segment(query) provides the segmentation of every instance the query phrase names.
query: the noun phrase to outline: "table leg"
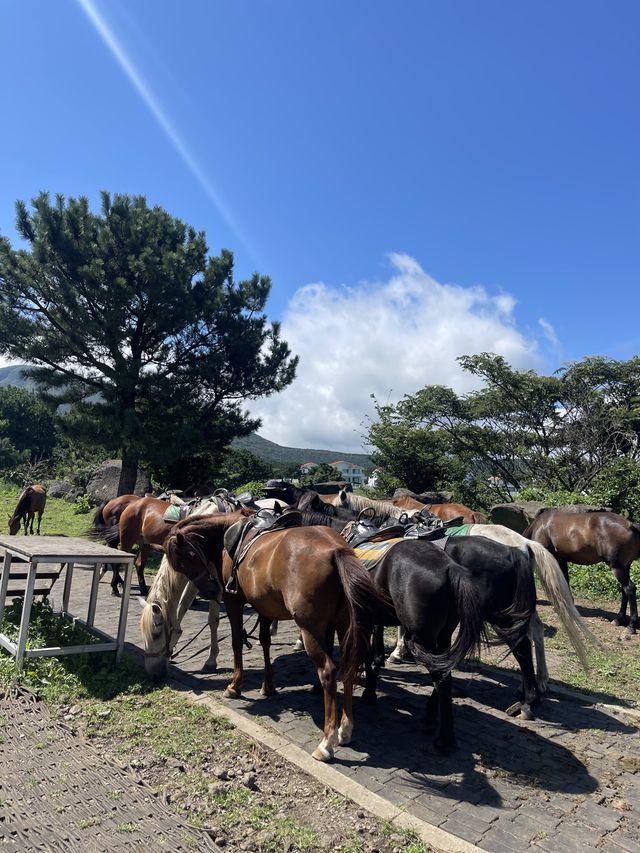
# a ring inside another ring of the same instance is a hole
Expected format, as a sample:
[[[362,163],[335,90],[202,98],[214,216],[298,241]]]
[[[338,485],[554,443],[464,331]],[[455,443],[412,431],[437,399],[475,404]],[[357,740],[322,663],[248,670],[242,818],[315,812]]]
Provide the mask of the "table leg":
[[[11,554],[6,550],[4,557],[4,561],[1,581],[0,582],[0,625],[2,624],[4,616],[4,612],[6,601],[6,596],[7,592],[12,560]]]
[[[100,576],[100,564],[96,564],[93,568],[93,574],[87,617],[87,625],[92,628],[95,616],[98,587]]]
[[[33,595],[37,570],[37,562],[32,561],[29,565],[28,570],[28,576],[20,625],[16,653],[16,664],[19,669],[22,669],[26,647]]]
[[[63,594],[62,613],[66,615],[69,611],[69,601],[72,577],[74,567],[74,563],[67,563],[64,587],[63,590]]]
[[[116,660],[120,661],[124,647],[124,643],[129,603],[130,591],[133,566],[133,561],[129,561],[126,565],[125,570],[124,587],[122,593],[121,605],[117,639],[117,647]]]

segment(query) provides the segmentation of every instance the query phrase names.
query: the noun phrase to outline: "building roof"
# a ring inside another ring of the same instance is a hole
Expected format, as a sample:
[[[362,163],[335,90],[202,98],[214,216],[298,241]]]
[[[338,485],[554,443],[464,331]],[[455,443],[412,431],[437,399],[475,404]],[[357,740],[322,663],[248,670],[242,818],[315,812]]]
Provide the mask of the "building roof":
[[[300,467],[302,468],[305,467],[317,467],[318,463],[311,461],[303,463]]]

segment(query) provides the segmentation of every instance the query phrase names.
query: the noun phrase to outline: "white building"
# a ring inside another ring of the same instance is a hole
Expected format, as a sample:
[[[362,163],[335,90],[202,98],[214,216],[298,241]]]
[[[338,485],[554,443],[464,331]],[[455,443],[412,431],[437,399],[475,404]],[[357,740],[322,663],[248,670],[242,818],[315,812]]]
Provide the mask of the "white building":
[[[354,485],[362,485],[366,479],[362,467],[354,463],[342,460],[338,460],[331,463],[330,464],[341,472],[341,475],[344,481]]]

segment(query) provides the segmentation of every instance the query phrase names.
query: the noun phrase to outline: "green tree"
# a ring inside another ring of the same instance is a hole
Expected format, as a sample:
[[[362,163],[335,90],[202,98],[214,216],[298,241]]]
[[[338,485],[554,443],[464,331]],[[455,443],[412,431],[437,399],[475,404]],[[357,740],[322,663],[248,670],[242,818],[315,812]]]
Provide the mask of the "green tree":
[[[310,473],[301,477],[301,483],[306,485],[323,482],[334,481],[343,481],[343,476],[339,469],[327,463],[321,463],[313,468]]]
[[[56,441],[55,419],[51,410],[36,393],[22,388],[9,386],[0,388],[0,419],[7,421],[6,434],[12,445],[22,454],[26,451],[31,462],[51,457]]]
[[[225,487],[231,490],[237,489],[237,487],[252,481],[264,482],[274,475],[272,467],[268,462],[245,449],[228,447],[223,457],[215,483],[219,487]]]
[[[248,434],[260,424],[241,408],[244,401],[278,392],[293,380],[297,361],[282,339],[278,323],[269,324],[263,312],[270,289],[270,279],[256,273],[246,280],[234,281],[232,252],[226,250],[210,258],[204,236],[158,207],[149,207],[145,198],[103,193],[100,214],[91,212],[87,199],[57,197],[53,204],[45,192],[33,200],[31,212],[23,202],[17,202],[17,231],[30,249],[14,249],[6,238],[0,238],[0,351],[33,365],[28,374],[59,403],[71,403],[74,411],[65,428],[120,455],[123,464],[119,492],[132,491],[140,458],[157,465],[172,459],[187,459],[210,448],[222,450],[233,436]]]
[[[637,391],[640,381],[640,358],[622,362],[594,356],[564,367],[551,376],[513,369],[501,356],[485,353],[458,359],[464,369],[481,379],[484,387],[461,397],[448,387],[429,385],[395,405],[377,410],[379,419],[370,426],[368,439],[379,451],[375,459],[386,467],[392,455],[401,460],[402,469],[393,472],[407,484],[412,481],[411,458],[419,471],[421,464],[433,484],[451,485],[456,479],[465,493],[471,493],[473,482],[478,495],[490,488],[494,499],[511,500],[508,483],[519,489],[526,485],[537,485],[545,491],[586,492],[600,473],[621,457],[637,458],[640,433],[640,410]]]
[[[8,435],[8,422],[5,420],[0,420],[0,471],[10,468],[24,461],[24,454],[21,454],[13,445]]]

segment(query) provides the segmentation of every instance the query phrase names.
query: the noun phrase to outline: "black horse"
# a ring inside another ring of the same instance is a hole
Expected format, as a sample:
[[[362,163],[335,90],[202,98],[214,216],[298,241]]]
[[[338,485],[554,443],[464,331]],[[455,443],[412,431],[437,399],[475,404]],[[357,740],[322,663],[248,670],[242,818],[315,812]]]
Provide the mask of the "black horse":
[[[536,597],[531,553],[480,537],[461,538],[449,537],[445,550],[426,540],[404,540],[394,545],[371,571],[374,582],[392,602],[375,630],[374,648],[367,663],[364,701],[375,702],[377,675],[384,661],[383,625],[402,625],[410,648],[417,660],[427,667],[432,677],[434,688],[427,702],[426,717],[427,729],[433,729],[440,721],[436,746],[444,751],[454,744],[453,715],[451,693],[451,670],[486,640],[485,625],[490,623],[499,639],[507,644],[518,662],[522,673],[522,691],[518,701],[508,709],[508,713],[533,719],[532,709],[539,701],[528,630],[535,613]],[[459,624],[459,632],[452,644],[452,634]]]

